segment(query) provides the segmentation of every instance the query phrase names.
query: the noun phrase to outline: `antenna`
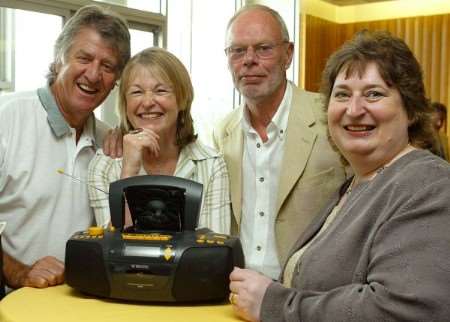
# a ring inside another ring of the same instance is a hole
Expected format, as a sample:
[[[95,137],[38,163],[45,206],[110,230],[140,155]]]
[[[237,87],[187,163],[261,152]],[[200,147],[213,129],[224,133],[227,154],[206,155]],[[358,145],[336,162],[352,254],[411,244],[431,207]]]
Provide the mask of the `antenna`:
[[[76,177],[64,172],[64,170],[60,168],[61,169],[57,169],[57,171],[58,173],[66,176],[69,177],[74,180],[93,188],[106,194],[108,195],[110,194],[106,191],[86,182],[86,181]]]

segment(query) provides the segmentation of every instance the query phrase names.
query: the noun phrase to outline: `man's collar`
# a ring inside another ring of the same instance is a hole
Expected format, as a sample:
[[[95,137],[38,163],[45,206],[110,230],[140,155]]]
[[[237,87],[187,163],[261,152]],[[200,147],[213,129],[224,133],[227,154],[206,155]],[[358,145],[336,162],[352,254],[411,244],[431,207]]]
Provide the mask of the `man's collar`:
[[[67,134],[71,134],[71,128],[61,113],[49,85],[41,88],[37,89],[38,96],[40,101],[47,113],[47,119],[49,124],[52,131],[56,137],[60,138]],[[93,113],[88,119],[85,125],[83,132],[88,136],[92,138],[96,138],[96,121]]]
[[[284,130],[282,131],[286,132],[291,103],[292,101],[292,83],[289,81],[287,81],[285,92],[282,100],[279,106],[278,107],[276,112],[272,119],[272,121],[279,130]]]
[[[244,132],[248,132],[252,130],[251,124],[249,112],[247,107],[244,103],[242,110],[242,127]]]
[[[282,101],[280,103],[275,114],[272,118],[271,123],[273,123],[277,128],[286,132],[286,131],[292,98],[292,83],[288,79]],[[242,111],[242,124],[244,132],[252,131],[252,129],[249,112],[248,108],[244,101]]]
[[[59,138],[70,132],[70,127],[64,118],[59,109],[56,103],[56,101],[50,89],[49,85],[38,89],[37,92],[40,101],[47,113],[47,119],[50,126],[55,136]]]

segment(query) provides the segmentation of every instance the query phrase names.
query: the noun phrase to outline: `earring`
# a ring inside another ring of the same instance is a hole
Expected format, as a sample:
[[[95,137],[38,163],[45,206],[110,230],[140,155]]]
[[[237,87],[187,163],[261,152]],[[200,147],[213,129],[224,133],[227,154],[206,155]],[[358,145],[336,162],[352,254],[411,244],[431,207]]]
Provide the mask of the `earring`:
[[[179,120],[181,125],[184,125],[185,123],[185,119],[186,113],[185,115],[184,111],[181,111],[180,114],[180,118]]]

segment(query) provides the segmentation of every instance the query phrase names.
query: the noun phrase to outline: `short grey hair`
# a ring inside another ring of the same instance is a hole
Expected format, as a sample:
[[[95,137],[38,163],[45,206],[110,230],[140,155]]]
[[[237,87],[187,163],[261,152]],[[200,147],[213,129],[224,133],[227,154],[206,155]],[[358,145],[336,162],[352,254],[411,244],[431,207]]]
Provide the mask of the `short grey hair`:
[[[246,5],[240,8],[232,17],[227,24],[226,33],[228,35],[229,30],[233,22],[242,14],[249,11],[257,10],[261,11],[266,12],[272,16],[279,24],[283,40],[284,41],[290,42],[289,37],[289,33],[286,25],[283,19],[279,13],[273,9],[267,6],[258,4],[252,4],[250,5]]]
[[[55,81],[57,75],[56,70],[56,66],[62,63],[64,59],[67,59],[67,55],[71,48],[74,39],[83,28],[90,28],[99,33],[101,37],[109,43],[118,53],[119,63],[117,67],[117,76],[119,76],[130,57],[130,36],[127,22],[120,16],[116,13],[106,8],[101,7],[97,5],[89,5],[81,8],[70,18],[64,26],[54,45],[54,61],[50,64],[47,78],[50,85]]]

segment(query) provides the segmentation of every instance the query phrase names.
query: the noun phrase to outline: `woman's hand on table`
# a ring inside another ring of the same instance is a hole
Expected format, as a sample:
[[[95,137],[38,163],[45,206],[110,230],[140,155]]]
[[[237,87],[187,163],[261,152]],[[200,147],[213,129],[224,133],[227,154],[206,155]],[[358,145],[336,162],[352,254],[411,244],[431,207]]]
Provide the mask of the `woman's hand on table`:
[[[260,321],[260,311],[263,298],[267,288],[272,282],[273,280],[255,271],[247,269],[242,269],[235,267],[230,276],[230,288],[231,292],[230,297],[235,313],[242,318],[249,321]]]

